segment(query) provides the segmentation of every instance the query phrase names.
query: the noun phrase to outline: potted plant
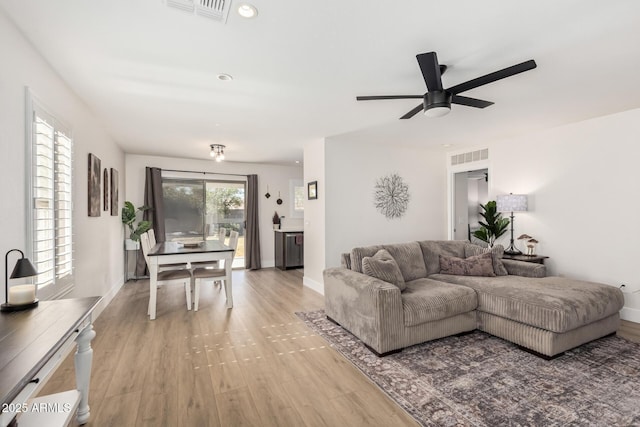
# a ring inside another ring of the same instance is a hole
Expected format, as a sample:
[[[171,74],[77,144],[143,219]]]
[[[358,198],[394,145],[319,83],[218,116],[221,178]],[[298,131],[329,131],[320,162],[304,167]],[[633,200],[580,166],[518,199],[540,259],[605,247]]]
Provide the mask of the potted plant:
[[[484,205],[480,204],[482,211],[480,214],[484,219],[486,221],[479,221],[481,228],[473,233],[474,237],[482,241],[487,243],[489,248],[492,248],[496,240],[505,233],[510,222],[508,218],[502,218],[502,214],[497,211],[496,201],[489,201]]]
[[[146,206],[135,208],[131,202],[126,201],[122,209],[121,218],[123,224],[129,228],[129,237],[125,241],[125,248],[128,250],[137,250],[139,247],[139,243],[140,235],[151,229],[151,221],[141,220],[135,225],[138,213],[143,212],[150,208]]]
[[[274,231],[280,228],[281,220],[276,210],[272,219]]]

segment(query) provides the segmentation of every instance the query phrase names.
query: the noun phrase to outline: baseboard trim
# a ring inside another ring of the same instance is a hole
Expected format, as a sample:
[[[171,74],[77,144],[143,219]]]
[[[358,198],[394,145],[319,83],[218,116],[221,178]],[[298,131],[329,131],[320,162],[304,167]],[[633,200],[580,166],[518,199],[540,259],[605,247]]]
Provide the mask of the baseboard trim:
[[[124,284],[124,279],[110,289],[106,294],[102,296],[102,298],[99,303],[93,311],[92,314],[92,320],[95,321],[100,315],[103,311],[113,299],[120,290]]]
[[[620,313],[620,315],[621,319],[632,322],[639,323],[640,323],[640,309],[636,309],[627,307],[623,307],[623,308]]]
[[[320,295],[324,295],[324,284],[316,281],[306,276],[303,276],[303,285],[320,294]]]

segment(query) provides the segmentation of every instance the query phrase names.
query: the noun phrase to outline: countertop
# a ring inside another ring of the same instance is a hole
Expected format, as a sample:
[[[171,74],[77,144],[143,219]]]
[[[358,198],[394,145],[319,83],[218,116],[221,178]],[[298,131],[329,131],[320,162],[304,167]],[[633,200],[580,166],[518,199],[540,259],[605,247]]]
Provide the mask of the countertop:
[[[284,228],[282,229],[276,229],[273,231],[277,232],[286,233],[284,232],[293,233],[303,233],[303,230],[302,230],[298,228]]]

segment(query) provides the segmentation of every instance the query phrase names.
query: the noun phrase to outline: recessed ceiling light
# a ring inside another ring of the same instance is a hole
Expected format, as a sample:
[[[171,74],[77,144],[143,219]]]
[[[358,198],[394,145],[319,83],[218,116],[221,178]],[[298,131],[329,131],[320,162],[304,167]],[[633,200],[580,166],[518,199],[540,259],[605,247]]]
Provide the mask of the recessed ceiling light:
[[[300,161],[298,160],[295,161],[296,164],[300,164]]]
[[[238,10],[238,14],[243,17],[249,19],[253,18],[258,15],[256,14],[258,13],[257,9],[252,5],[247,3],[243,3],[239,5]]]
[[[230,75],[225,73],[221,73],[217,75],[217,78],[222,81],[229,81],[233,80],[233,77]]]

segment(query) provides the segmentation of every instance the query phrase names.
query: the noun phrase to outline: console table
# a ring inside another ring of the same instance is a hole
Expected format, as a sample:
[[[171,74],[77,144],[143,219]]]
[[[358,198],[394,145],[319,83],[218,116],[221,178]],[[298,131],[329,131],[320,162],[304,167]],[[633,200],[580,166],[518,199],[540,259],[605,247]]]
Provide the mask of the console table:
[[[73,416],[73,412],[77,409],[77,421],[80,425],[88,422],[90,415],[88,401],[92,356],[91,340],[95,337],[91,317],[92,312],[101,299],[100,297],[41,301],[35,309],[0,314],[0,394],[1,398],[0,427],[14,425],[16,417],[20,426],[48,426],[67,425]],[[78,343],[75,358],[76,380],[77,390],[32,399],[62,362],[74,343]]]
[[[544,264],[544,260],[550,257],[546,256],[538,255],[510,255],[504,254],[502,259],[508,259],[527,262],[540,264]]]

